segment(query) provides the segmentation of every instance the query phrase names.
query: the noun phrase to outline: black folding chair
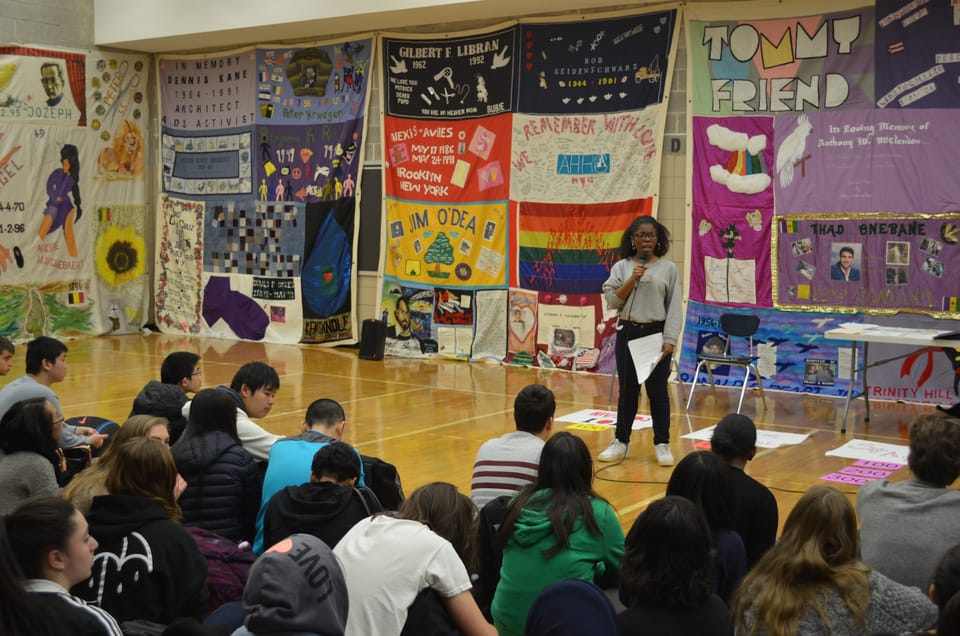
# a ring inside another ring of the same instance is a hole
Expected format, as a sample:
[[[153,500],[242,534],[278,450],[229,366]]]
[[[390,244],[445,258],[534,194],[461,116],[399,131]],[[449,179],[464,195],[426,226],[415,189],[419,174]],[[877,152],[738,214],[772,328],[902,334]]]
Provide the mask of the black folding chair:
[[[766,406],[761,377],[755,363],[756,355],[752,336],[759,330],[760,318],[754,314],[726,313],[720,316],[720,325],[726,341],[722,352],[717,353],[701,351],[697,356],[698,363],[694,374],[685,410],[690,408],[701,370],[705,368],[712,387],[714,387],[713,368],[721,365],[740,366],[746,369],[736,413],[740,413],[745,393],[752,373],[756,381],[764,407]],[[732,344],[735,338],[746,339],[748,344],[746,352],[737,353],[733,351]]]

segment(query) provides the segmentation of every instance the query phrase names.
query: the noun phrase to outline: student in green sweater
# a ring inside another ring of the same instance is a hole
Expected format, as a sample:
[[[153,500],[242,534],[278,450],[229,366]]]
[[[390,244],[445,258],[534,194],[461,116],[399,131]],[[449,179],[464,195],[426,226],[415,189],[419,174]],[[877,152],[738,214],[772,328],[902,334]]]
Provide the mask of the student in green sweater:
[[[500,540],[504,547],[501,577],[490,609],[500,636],[522,635],[530,606],[537,595],[546,585],[565,579],[578,579],[609,586],[617,585],[624,548],[624,535],[616,514],[608,502],[592,489],[593,474],[591,457],[586,445],[580,438],[565,431],[552,436],[543,447],[537,480],[522,490],[513,501],[500,530]]]

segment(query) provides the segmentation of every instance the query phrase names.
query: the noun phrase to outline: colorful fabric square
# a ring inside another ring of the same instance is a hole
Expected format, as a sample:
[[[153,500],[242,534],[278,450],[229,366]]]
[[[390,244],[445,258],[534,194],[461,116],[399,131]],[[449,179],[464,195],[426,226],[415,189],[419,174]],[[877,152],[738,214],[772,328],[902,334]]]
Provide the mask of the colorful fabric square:
[[[269,316],[253,299],[239,292],[230,290],[230,278],[214,276],[209,279],[203,295],[202,314],[207,324],[210,328],[222,317],[238,337],[250,340],[262,340],[269,324]]]
[[[624,231],[636,216],[648,214],[652,203],[650,198],[617,203],[569,205],[565,204],[521,203],[519,217],[519,283],[522,288],[559,293],[598,293],[609,274],[610,268],[619,258],[619,247]]]

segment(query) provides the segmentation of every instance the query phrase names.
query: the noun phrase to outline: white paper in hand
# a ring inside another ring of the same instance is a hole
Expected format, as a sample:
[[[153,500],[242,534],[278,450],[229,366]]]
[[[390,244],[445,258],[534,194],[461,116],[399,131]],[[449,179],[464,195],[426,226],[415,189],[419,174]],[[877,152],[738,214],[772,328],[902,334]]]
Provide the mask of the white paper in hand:
[[[662,357],[663,333],[655,333],[650,335],[632,340],[628,342],[628,348],[636,370],[638,383],[641,384],[646,380]]]

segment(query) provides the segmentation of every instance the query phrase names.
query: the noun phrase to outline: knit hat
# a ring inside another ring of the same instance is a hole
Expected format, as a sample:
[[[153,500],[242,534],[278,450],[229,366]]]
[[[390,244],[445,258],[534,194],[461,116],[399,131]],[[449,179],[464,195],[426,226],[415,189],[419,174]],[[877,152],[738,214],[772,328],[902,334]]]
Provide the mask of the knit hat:
[[[748,416],[737,414],[728,414],[721,419],[714,429],[711,441],[712,450],[728,460],[737,457],[750,457],[756,446],[757,434],[754,422]]]
[[[524,632],[525,636],[592,636],[596,634],[619,634],[619,629],[616,612],[611,602],[596,585],[581,580],[571,579],[551,584],[544,588],[530,606]]]
[[[309,534],[295,534],[268,549],[252,566],[242,599],[247,612],[244,624],[248,630],[257,636],[343,636],[348,614],[348,595],[343,573],[336,557],[323,541]]]

